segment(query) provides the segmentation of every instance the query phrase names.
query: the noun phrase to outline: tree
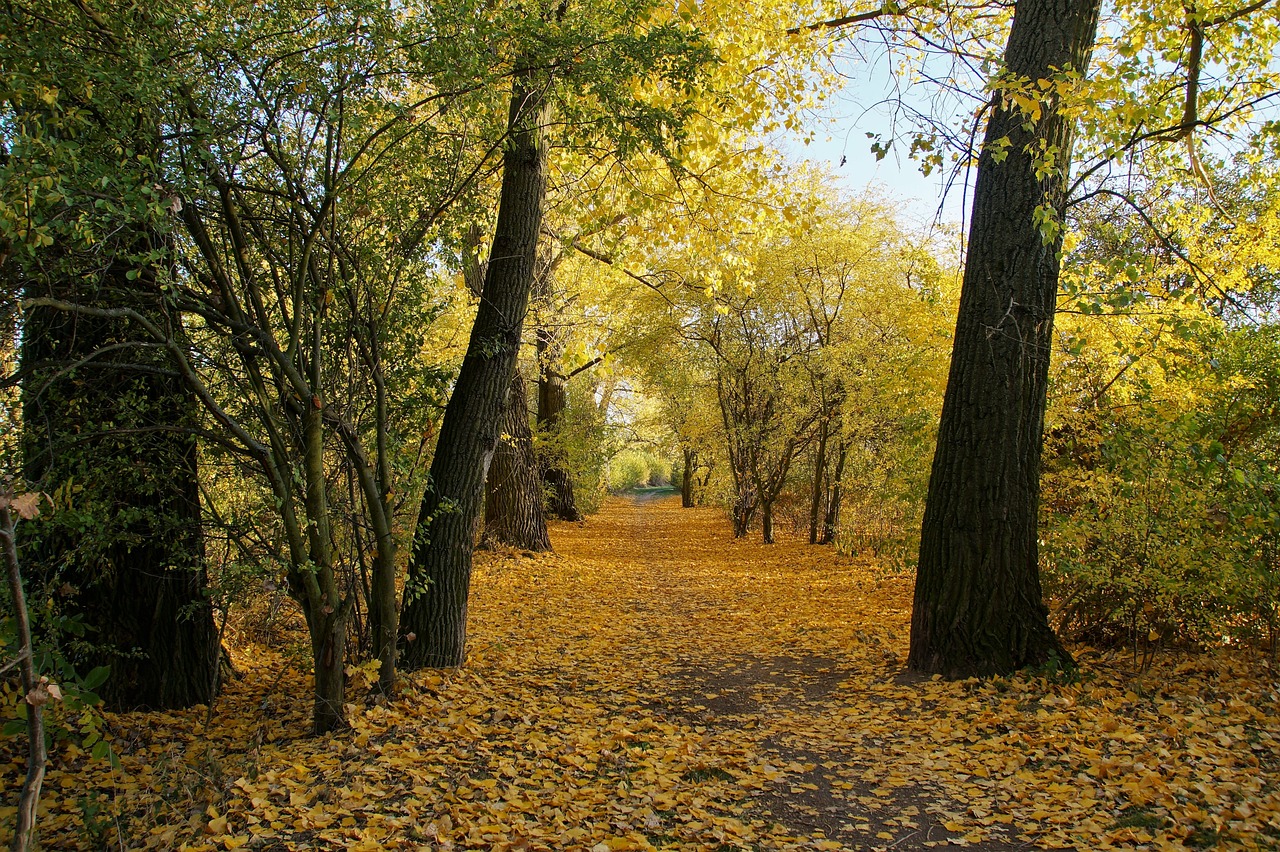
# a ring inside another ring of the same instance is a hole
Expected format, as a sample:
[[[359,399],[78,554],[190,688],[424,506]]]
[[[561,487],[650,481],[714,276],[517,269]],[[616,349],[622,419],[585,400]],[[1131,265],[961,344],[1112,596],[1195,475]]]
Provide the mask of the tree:
[[[417,526],[401,620],[404,665],[410,668],[458,666],[465,660],[466,618],[472,551],[484,484],[499,438],[503,402],[511,386],[532,282],[545,193],[547,101],[543,82],[527,69],[513,76],[508,124],[510,139],[503,157],[503,175],[497,222],[480,303],[461,370],[447,406]]]
[[[525,382],[520,372],[516,370],[503,408],[502,433],[496,446],[485,485],[483,546],[503,545],[536,551],[548,551],[552,548],[546,524],[539,467],[534,453]]]
[[[182,707],[208,702],[216,689],[218,650],[207,590],[198,483],[193,399],[179,377],[172,351],[137,340],[119,317],[68,314],[49,305],[29,305],[22,320],[23,444],[27,476],[58,498],[52,517],[24,537],[25,558],[42,586],[36,599],[55,601],[83,640],[64,635],[62,646],[79,665],[112,667],[101,694],[114,708]],[[174,11],[165,4],[124,10],[109,20],[73,3],[54,3],[38,16],[11,4],[1,13],[12,38],[4,39],[0,93],[6,149],[0,163],[0,221],[6,251],[5,274],[26,299],[72,302],[110,311],[126,305],[160,318],[173,254],[168,212],[159,191],[161,81],[170,73],[168,30]],[[173,329],[176,352],[186,346],[181,328]]]
[[[498,437],[502,401],[510,387],[536,272],[537,249],[545,200],[548,138],[546,128],[551,109],[562,119],[566,141],[586,144],[608,139],[613,157],[647,149],[674,158],[672,143],[691,107],[682,101],[660,107],[637,98],[638,81],[647,78],[659,87],[692,85],[709,55],[703,46],[680,26],[662,22],[644,26],[648,3],[622,3],[571,10],[566,3],[531,27],[537,39],[512,56],[511,96],[497,220],[480,303],[464,360],[446,410],[415,537],[401,621],[405,665],[411,668],[457,666],[465,661],[467,608],[473,543],[485,480]]]
[[[1054,661],[1069,667],[1073,662],[1049,625],[1039,579],[1037,531],[1040,456],[1066,194],[1074,125],[1059,109],[1058,87],[1072,87],[1087,71],[1099,16],[1098,0],[1018,0],[979,163],[955,341],[924,516],[913,611],[909,667],[956,677],[997,674]],[[1021,91],[1031,85],[1042,91],[1041,100],[1029,100]]]

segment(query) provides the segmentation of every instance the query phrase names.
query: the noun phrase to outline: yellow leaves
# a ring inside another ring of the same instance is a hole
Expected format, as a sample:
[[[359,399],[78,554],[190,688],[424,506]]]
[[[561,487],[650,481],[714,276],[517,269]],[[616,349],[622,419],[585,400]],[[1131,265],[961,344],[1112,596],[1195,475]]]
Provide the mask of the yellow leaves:
[[[905,653],[911,583],[873,563],[786,541],[772,547],[733,541],[718,510],[684,510],[662,501],[635,508],[616,502],[584,524],[553,527],[558,555],[527,559],[491,554],[478,557],[472,599],[472,657],[465,670],[408,675],[403,692],[379,703],[352,698],[353,731],[327,738],[295,738],[307,720],[306,678],[270,648],[236,656],[247,678],[231,683],[207,729],[203,711],[115,716],[123,770],[71,758],[49,778],[44,836],[49,849],[85,848],[80,799],[118,792],[121,812],[149,815],[115,848],[192,849],[278,848],[432,850],[492,849],[516,852],[744,848],[781,850],[878,848],[908,836],[927,836],[946,847],[993,841],[1044,848],[1176,848],[1200,827],[1256,838],[1280,813],[1270,789],[1275,771],[1258,763],[1280,749],[1272,687],[1234,657],[1158,660],[1149,677],[1135,683],[1116,666],[1093,664],[1083,685],[1054,686],[1033,678],[908,682],[882,652]],[[829,836],[811,834],[803,821],[827,817],[837,808],[849,827]],[[0,764],[4,790],[22,772],[20,762]]]

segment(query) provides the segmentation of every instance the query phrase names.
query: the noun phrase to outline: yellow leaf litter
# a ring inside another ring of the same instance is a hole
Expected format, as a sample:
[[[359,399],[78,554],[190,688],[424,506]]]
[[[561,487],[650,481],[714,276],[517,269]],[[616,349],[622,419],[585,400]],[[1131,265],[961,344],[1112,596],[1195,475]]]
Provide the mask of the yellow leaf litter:
[[[1143,676],[1126,670],[1130,658],[1085,653],[1083,677],[1073,684],[1032,677],[948,682],[904,675],[912,581],[865,560],[836,557],[829,548],[732,540],[721,512],[681,509],[677,500],[613,500],[587,523],[554,526],[555,555],[479,554],[472,593],[469,664],[462,670],[415,673],[392,700],[357,699],[348,707],[352,730],[321,738],[306,737],[310,695],[296,659],[264,647],[236,649],[237,665],[247,676],[229,685],[206,728],[204,710],[110,716],[118,770],[66,746],[57,750],[41,801],[41,836],[45,849],[225,849],[612,850],[1077,849],[1264,849],[1280,847],[1278,685],[1261,660],[1243,653],[1161,657]],[[23,766],[17,742],[0,751],[0,843],[9,838]]]

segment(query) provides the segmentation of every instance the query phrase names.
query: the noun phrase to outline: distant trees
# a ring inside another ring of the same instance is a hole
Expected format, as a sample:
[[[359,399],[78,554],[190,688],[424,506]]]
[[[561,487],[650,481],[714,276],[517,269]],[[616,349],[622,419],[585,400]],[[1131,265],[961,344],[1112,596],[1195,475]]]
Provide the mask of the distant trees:
[[[806,528],[813,542],[832,543],[849,490],[859,495],[872,485],[896,489],[902,461],[928,442],[940,379],[935,351],[948,315],[940,268],[924,242],[902,230],[877,201],[826,202],[771,239],[761,243],[748,271],[714,291],[706,303],[694,292],[673,313],[681,322],[684,352],[660,360],[646,373],[683,448],[690,477],[702,458],[706,477],[715,457],[723,462],[735,535],[746,535],[758,517],[766,543],[775,539],[776,509],[785,496],[788,522]],[[919,467],[899,483],[919,492]],[[893,504],[882,489],[870,503]],[[919,506],[919,493],[906,501]]]

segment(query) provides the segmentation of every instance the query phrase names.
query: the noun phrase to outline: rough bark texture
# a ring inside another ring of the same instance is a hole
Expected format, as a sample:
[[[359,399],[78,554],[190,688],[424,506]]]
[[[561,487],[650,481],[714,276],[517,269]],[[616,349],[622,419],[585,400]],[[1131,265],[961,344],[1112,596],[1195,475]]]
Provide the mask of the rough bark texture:
[[[63,494],[63,504],[23,542],[31,577],[50,588],[66,613],[82,617],[88,648],[74,658],[84,673],[96,666],[109,665],[112,673],[99,692],[107,705],[117,710],[181,708],[209,702],[217,685],[218,641],[206,585],[197,473],[196,439],[180,428],[193,425],[197,402],[162,354],[129,342],[137,339],[124,321],[75,315],[50,308],[32,308],[25,317],[22,356],[24,369],[32,370],[23,386],[25,473],[46,492]],[[26,284],[27,296],[49,296],[85,304],[108,305],[122,293],[157,293],[148,274],[126,281],[130,265],[124,259],[107,269],[94,293],[82,283]],[[153,316],[164,321],[158,306]],[[146,311],[145,304],[128,305]]]
[[[1052,325],[1059,271],[1060,231],[1048,239],[1034,220],[1038,208],[1062,212],[1073,128],[1052,103],[1045,104],[1043,117],[1031,127],[1026,113],[998,103],[987,128],[978,174],[954,348],[924,517],[913,614],[909,667],[951,677],[1000,674],[1058,659],[1065,666],[1072,662],[1048,624],[1038,573],[1037,528],[1040,459]],[[1034,80],[1052,77],[1059,68],[1086,71],[1097,28],[1099,0],[1018,0],[1005,57],[1009,77]],[[1055,149],[1057,170],[1037,180],[1030,150],[1043,142]],[[1006,148],[1008,157],[999,163],[992,153]]]
[[[503,433],[494,453],[486,483],[484,523],[482,547],[507,546],[536,551],[548,551],[552,549],[543,508],[543,497],[538,465],[533,449],[524,379],[517,370],[513,376],[503,416]]]
[[[556,434],[568,401],[568,380],[556,365],[558,347],[548,330],[539,329],[538,338],[539,371],[537,421],[539,431],[549,435]],[[582,515],[577,506],[571,476],[558,454],[550,454],[542,459],[542,477],[547,486],[547,509],[550,515],[561,520],[577,522],[582,520]]]
[[[504,157],[502,184],[496,228],[479,308],[456,386],[448,402],[430,472],[430,482],[420,513],[409,568],[400,628],[403,642],[402,668],[460,666],[465,660],[467,606],[475,529],[481,511],[486,474],[500,434],[502,409],[513,375],[534,275],[536,245],[541,224],[546,181],[546,154],[543,139],[545,112],[541,92],[526,87],[523,76],[516,76],[509,118],[511,135]]]

